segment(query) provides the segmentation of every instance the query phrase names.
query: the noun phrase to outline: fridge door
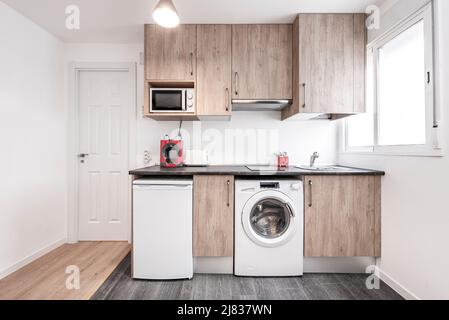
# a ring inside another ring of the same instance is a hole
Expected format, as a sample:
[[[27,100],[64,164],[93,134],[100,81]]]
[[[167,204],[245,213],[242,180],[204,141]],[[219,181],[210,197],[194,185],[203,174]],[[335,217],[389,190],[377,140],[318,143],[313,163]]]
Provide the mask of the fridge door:
[[[178,279],[193,278],[192,220],[192,183],[187,181],[165,181],[161,183],[156,181],[134,185],[133,192],[133,252],[132,261],[133,278],[155,280]]]

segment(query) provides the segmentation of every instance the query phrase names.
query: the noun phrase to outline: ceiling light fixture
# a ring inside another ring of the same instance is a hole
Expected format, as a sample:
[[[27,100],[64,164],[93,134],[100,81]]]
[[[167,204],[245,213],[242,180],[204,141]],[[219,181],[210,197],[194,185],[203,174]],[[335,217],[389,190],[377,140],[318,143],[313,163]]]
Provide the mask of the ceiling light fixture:
[[[157,24],[163,27],[168,28],[173,28],[179,25],[180,21],[178,14],[172,0],[159,0],[159,1],[153,10],[153,18]]]

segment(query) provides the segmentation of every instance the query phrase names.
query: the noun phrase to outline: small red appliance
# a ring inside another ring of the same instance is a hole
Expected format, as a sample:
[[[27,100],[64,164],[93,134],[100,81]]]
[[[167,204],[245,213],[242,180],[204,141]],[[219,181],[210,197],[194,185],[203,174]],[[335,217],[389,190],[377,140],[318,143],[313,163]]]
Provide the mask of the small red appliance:
[[[287,153],[285,152],[283,153],[281,153],[277,154],[277,160],[278,168],[285,168],[289,167],[289,157]]]
[[[184,165],[183,148],[183,142],[181,139],[175,140],[169,139],[168,135],[166,135],[165,140],[161,140],[160,145],[160,163],[161,167],[168,168],[172,168],[179,167]]]

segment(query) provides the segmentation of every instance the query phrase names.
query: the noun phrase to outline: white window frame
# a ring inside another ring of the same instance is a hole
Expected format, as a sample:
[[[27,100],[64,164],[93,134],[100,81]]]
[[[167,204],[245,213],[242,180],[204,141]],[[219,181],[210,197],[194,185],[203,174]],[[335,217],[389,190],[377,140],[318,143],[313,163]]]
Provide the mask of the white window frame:
[[[374,87],[374,146],[356,147],[348,146],[348,122],[345,120],[343,133],[344,153],[348,153],[382,155],[417,156],[442,156],[442,151],[438,138],[439,124],[437,120],[437,113],[435,101],[435,91],[434,44],[433,7],[431,2],[403,21],[399,23],[367,46],[367,60],[372,53],[374,62],[374,79],[373,83]],[[406,30],[424,20],[425,44],[425,63],[426,73],[430,72],[430,83],[426,84],[426,145],[409,145],[381,146],[378,144],[379,132],[379,106],[377,101],[379,90],[379,83],[378,79],[379,71],[379,49]]]

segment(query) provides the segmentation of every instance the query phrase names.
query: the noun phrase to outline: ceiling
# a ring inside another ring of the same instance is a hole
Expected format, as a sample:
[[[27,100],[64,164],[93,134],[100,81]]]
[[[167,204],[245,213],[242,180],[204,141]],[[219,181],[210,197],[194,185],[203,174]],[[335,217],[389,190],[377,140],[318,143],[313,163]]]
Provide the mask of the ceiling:
[[[151,16],[152,9],[157,1],[153,0],[0,0],[15,9],[65,42],[103,42],[134,43],[143,42],[143,23],[153,23]],[[367,5],[377,2],[377,0],[173,0],[180,16],[182,23],[198,23],[291,23],[294,19],[295,14],[301,12],[364,12]],[[72,31],[65,28],[65,8],[69,5],[77,5],[80,9],[80,30]]]

